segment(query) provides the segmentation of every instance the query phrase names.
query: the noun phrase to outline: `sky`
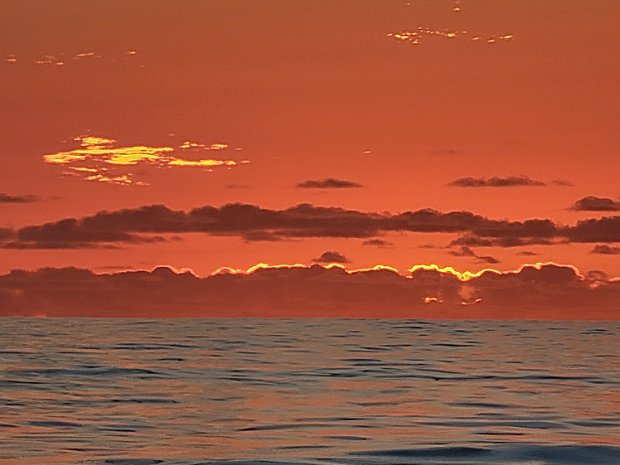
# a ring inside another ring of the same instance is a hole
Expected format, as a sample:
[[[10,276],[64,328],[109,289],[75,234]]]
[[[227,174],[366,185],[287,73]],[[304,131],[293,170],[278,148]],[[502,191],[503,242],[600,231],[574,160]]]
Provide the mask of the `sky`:
[[[0,288],[12,295],[0,309],[8,314],[25,306],[12,300],[43,279],[36,269],[82,269],[96,276],[167,267],[206,279],[216,272],[250,276],[256,264],[299,265],[308,270],[336,265],[350,271],[387,267],[411,281],[417,265],[436,265],[432,274],[448,266],[460,273],[485,271],[512,277],[536,263],[567,266],[586,293],[601,286],[614,287],[620,274],[620,170],[618,132],[620,117],[620,4],[614,0],[573,1],[473,0],[279,0],[77,1],[0,0],[0,275]],[[461,296],[444,304],[467,306],[477,298],[500,316],[503,310],[482,297],[468,298]],[[28,282],[9,279],[12,270],[29,270]],[[281,297],[271,293],[267,314]]]

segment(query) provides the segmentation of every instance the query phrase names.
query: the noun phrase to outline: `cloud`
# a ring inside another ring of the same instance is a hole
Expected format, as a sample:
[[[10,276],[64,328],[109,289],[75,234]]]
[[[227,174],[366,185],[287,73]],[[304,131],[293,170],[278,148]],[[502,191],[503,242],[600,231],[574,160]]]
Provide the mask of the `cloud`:
[[[30,195],[11,195],[4,193],[0,193],[0,204],[5,203],[30,203],[35,202],[38,200],[36,196]]]
[[[327,251],[322,253],[320,257],[314,258],[312,261],[315,263],[342,263],[340,264],[350,263],[350,260],[348,258],[336,251]]]
[[[246,271],[225,268],[203,279],[188,271],[178,272],[162,266],[151,271],[127,271],[99,275],[87,270],[71,268],[30,271],[15,270],[0,278],[0,315],[23,315],[44,314],[48,316],[104,316],[149,317],[173,316],[236,317],[245,316],[268,317],[347,317],[485,319],[619,319],[620,281],[598,272],[580,274],[574,267],[552,264],[536,264],[505,272],[489,269],[475,273],[463,272],[434,265],[415,265],[406,276],[386,266],[362,270],[347,270],[339,265],[322,266],[284,265],[274,266],[258,265]]]
[[[590,219],[579,221],[575,226],[565,228],[563,232],[570,241],[575,242],[587,243],[598,242],[606,242],[610,243],[620,242],[620,216],[615,216],[611,217],[603,217],[599,219]]]
[[[459,30],[443,28],[439,29],[420,26],[415,30],[405,30],[397,32],[392,32],[387,34],[387,38],[404,43],[418,46],[424,43],[440,39],[447,39],[450,41],[469,41],[480,44],[496,44],[502,42],[512,41],[516,37],[512,34],[506,34],[484,37],[466,30]]]
[[[219,207],[205,206],[186,211],[173,210],[163,205],[153,205],[109,212],[102,211],[94,215],[81,218],[66,218],[56,222],[22,227],[12,232],[13,239],[0,244],[6,248],[79,248],[162,241],[166,234],[203,233],[215,236],[235,236],[249,240],[275,240],[295,238],[357,238],[369,240],[388,233],[462,233],[461,237],[454,240],[451,246],[494,246],[507,247],[537,244],[552,244],[560,242],[601,243],[620,242],[620,216],[585,220],[573,226],[563,226],[546,219],[533,219],[522,221],[494,220],[466,211],[458,211],[445,213],[430,209],[403,212],[398,214],[364,212],[334,207],[324,207],[302,204],[282,210],[265,209],[255,205],[235,203]]]
[[[208,158],[199,158],[193,159],[174,155],[178,152],[197,152],[212,151],[219,152],[229,149],[227,144],[216,144],[206,145],[190,141],[186,141],[177,147],[165,146],[146,146],[142,145],[126,146],[119,146],[116,140],[104,137],[83,135],[73,138],[81,147],[72,150],[56,152],[43,155],[45,163],[58,166],[63,168],[63,175],[78,176],[87,181],[99,182],[126,186],[131,185],[139,186],[147,183],[134,179],[134,173],[130,172],[137,165],[162,168],[198,168],[210,170],[220,167],[225,167],[229,168],[249,162],[246,160],[239,162],[230,159]]]
[[[248,185],[244,184],[230,183],[232,184],[228,184],[224,187],[227,189],[248,189],[251,187]]]
[[[525,187],[523,186],[532,187],[547,186],[544,182],[532,179],[526,176],[523,175],[519,176],[497,177],[483,178],[466,177],[457,179],[449,183],[448,186],[463,187]]]
[[[15,235],[14,231],[8,228],[0,228],[0,241],[7,241],[13,239]]]
[[[594,247],[591,251],[591,253],[595,254],[610,255],[620,255],[620,247],[614,247],[607,245],[603,244],[599,244]]]
[[[376,239],[372,239],[366,240],[362,242],[362,246],[373,246],[381,248],[385,248],[393,246],[393,243],[389,241],[375,238]]]
[[[519,247],[529,245],[552,245],[558,243],[566,242],[566,239],[558,239],[554,237],[537,237],[534,235],[527,237],[523,237],[518,235],[508,235],[501,237],[482,237],[473,233],[469,233],[450,242],[449,246],[461,246],[492,247],[500,247],[504,248],[515,247]],[[559,236],[560,231],[557,231]]]
[[[562,187],[572,187],[575,185],[571,181],[563,179],[555,179],[550,182],[550,184]]]
[[[321,180],[309,180],[296,184],[295,188],[314,189],[331,189],[354,188],[359,188],[363,187],[362,185],[352,181],[336,179],[334,178],[326,178]]]
[[[600,211],[605,212],[620,211],[620,202],[614,200],[609,198],[605,198],[592,196],[587,196],[577,201],[571,208],[572,210],[579,211]]]
[[[96,61],[103,63],[134,62],[134,64],[139,64],[134,60],[138,54],[135,49],[130,49],[121,55],[116,54],[105,57],[93,51],[82,51],[77,53],[67,52],[61,52],[55,55],[50,53],[28,57],[23,61],[28,61],[38,65],[61,67],[82,62],[91,62]],[[5,56],[5,62],[13,64],[18,62],[16,54],[9,54]],[[140,64],[140,67],[145,66]]]
[[[501,262],[495,258],[491,256],[480,256],[474,252],[475,251],[468,246],[462,246],[456,250],[452,250],[448,252],[450,255],[458,257],[471,257],[476,258],[478,263],[497,264]]]
[[[433,155],[442,156],[453,156],[458,155],[462,153],[460,150],[448,148],[444,148],[442,149],[436,149],[429,152]]]

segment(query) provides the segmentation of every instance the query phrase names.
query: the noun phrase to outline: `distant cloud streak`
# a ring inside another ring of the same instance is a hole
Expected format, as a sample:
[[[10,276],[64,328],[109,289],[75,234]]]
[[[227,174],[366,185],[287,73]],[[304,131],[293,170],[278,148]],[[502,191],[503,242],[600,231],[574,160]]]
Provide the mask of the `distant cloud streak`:
[[[19,204],[36,202],[38,200],[36,196],[30,195],[11,195],[4,193],[0,193],[0,204],[5,203],[17,203]]]
[[[295,187],[297,188],[310,189],[328,189],[359,188],[364,187],[360,184],[352,181],[332,178],[327,178],[319,180],[309,180],[298,183]]]
[[[509,176],[507,177],[498,177],[482,178],[466,177],[457,179],[449,183],[448,186],[463,187],[474,187],[472,188],[481,187],[535,187],[546,186],[547,184],[541,181],[535,180],[525,176]]]

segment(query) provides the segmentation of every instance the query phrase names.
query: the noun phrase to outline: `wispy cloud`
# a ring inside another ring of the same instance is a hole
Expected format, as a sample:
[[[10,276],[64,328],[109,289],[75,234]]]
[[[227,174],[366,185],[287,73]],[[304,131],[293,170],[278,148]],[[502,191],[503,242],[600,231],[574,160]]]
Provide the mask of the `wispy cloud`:
[[[53,67],[65,67],[73,65],[76,66],[85,62],[96,62],[109,64],[123,62],[139,63],[135,60],[139,53],[134,49],[129,49],[124,53],[105,56],[92,50],[73,52],[60,51],[54,52],[48,52],[37,55],[19,55],[19,61],[16,53],[5,55],[5,62],[11,64],[20,63],[33,64],[38,66]]]
[[[419,26],[415,29],[405,30],[387,33],[387,38],[412,45],[420,45],[434,40],[443,39],[465,41],[469,41],[474,43],[489,44],[493,44],[510,41],[516,37],[512,34],[506,34],[491,36],[483,36],[467,30],[462,30],[443,28],[439,29],[421,26]]]
[[[298,183],[295,187],[297,188],[312,189],[326,189],[359,188],[364,187],[360,184],[352,181],[333,178],[324,178],[326,179],[314,180],[309,180]]]
[[[450,148],[439,148],[441,149],[436,149],[431,151],[430,154],[440,156],[451,156],[458,155],[462,152],[461,151],[456,149]]]
[[[501,262],[499,260],[491,256],[482,256],[478,255],[475,251],[468,246],[461,246],[456,250],[452,250],[448,252],[450,255],[458,257],[469,257],[476,258],[478,263],[497,264]]]
[[[177,147],[167,146],[152,146],[138,145],[126,146],[118,145],[116,140],[110,138],[88,135],[81,135],[72,139],[79,144],[79,148],[42,155],[46,163],[63,167],[63,174],[81,176],[84,180],[121,185],[145,185],[146,183],[136,179],[130,169],[138,165],[173,168],[182,167],[203,168],[210,170],[220,167],[231,167],[250,162],[246,160],[239,162],[231,159],[209,158],[202,158],[194,159],[175,155],[180,152],[198,152],[207,151],[222,152],[229,149],[229,145],[218,143],[209,145],[186,141]]]
[[[0,193],[0,204],[5,203],[31,203],[37,201],[37,197],[32,195],[11,195],[4,193]]]
[[[362,246],[373,246],[381,248],[387,248],[393,246],[393,243],[389,241],[382,239],[374,238],[376,239],[372,239],[366,240],[362,242]]]
[[[484,178],[486,177],[479,178],[469,177],[460,178],[453,181],[448,184],[449,186],[462,187],[535,187],[546,186],[547,184],[541,181],[532,179],[524,175],[519,176],[497,177]]]

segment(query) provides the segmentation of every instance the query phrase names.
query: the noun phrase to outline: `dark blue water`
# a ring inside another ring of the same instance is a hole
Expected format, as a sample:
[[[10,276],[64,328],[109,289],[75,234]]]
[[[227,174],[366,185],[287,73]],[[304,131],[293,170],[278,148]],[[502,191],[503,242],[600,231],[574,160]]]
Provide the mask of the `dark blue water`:
[[[442,322],[375,320],[206,320],[22,319],[0,318],[0,462],[4,464],[104,464],[120,465],[232,463],[341,464],[620,464],[620,324],[599,322]]]

